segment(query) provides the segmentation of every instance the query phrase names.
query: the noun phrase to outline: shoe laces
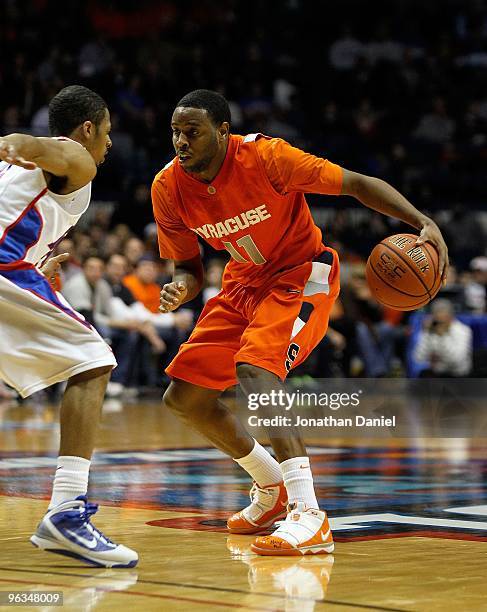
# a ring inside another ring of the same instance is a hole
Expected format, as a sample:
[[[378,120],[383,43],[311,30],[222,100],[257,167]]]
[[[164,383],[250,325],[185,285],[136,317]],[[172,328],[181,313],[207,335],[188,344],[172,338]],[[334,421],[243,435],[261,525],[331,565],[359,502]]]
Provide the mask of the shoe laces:
[[[254,482],[249,493],[249,496],[252,503],[258,506],[261,510],[265,510],[269,504],[265,502],[271,501],[273,494],[269,489],[259,487],[259,486],[254,480]]]
[[[94,526],[91,522],[91,518],[98,510],[98,504],[94,503],[86,502],[82,505],[78,509],[66,512],[66,516],[78,527],[84,527],[104,543],[116,545],[112,541]]]

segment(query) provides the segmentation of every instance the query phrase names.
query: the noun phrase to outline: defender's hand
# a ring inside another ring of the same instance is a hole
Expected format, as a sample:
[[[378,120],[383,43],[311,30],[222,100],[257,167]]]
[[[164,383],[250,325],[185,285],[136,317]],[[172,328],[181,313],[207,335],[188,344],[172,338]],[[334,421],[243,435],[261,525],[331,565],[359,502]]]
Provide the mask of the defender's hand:
[[[37,164],[34,162],[25,160],[24,158],[19,155],[17,149],[14,144],[13,144],[4,138],[0,138],[0,159],[10,164],[16,165],[28,170],[33,170],[37,168]]]
[[[187,294],[187,288],[184,282],[179,281],[177,282],[172,282],[164,285],[160,294],[160,305],[159,310],[161,313],[165,313],[173,311],[179,307],[183,302]]]
[[[449,266],[448,253],[448,249],[440,230],[436,224],[432,220],[428,220],[424,225],[422,229],[419,237],[416,242],[416,245],[421,245],[426,242],[430,242],[437,248],[439,255],[439,268],[443,284],[445,284]]]
[[[70,255],[69,253],[64,253],[53,257],[49,258],[42,268],[40,268],[41,273],[45,275],[47,279],[53,288],[56,289],[55,282],[56,284],[56,278],[59,273],[61,269],[61,264],[68,259],[69,259]]]

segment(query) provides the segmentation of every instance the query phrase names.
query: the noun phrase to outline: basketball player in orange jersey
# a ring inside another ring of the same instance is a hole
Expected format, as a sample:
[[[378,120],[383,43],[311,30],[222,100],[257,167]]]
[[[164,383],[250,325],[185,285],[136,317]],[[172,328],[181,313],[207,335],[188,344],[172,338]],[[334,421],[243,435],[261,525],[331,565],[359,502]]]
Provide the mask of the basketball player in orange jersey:
[[[321,232],[314,224],[304,196],[304,192],[354,196],[367,207],[400,219],[420,231],[418,244],[429,241],[439,249],[442,274],[446,274],[447,248],[437,225],[384,181],[355,173],[293,147],[280,139],[254,134],[245,137],[230,134],[230,112],[226,100],[218,93],[199,89],[184,96],[177,105],[171,121],[176,157],[154,178],[152,196],[161,256],[174,260],[174,279],[161,290],[161,312],[171,312],[197,295],[203,284],[203,270],[197,236],[202,238],[216,249],[226,249],[232,257],[224,272],[222,291],[207,303],[192,334],[166,370],[172,379],[162,402],[244,468],[254,480],[250,505],[228,519],[228,529],[234,533],[257,533],[269,527],[287,511],[287,517],[271,536],[257,537],[252,547],[254,552],[265,555],[295,555],[332,552],[334,547],[326,513],[318,507],[309,461],[298,432],[289,431],[288,437],[270,437],[277,461],[244,429],[235,416],[218,401],[223,391],[239,383],[246,393],[279,388],[289,371],[304,360],[326,333],[330,310],[339,292],[339,263],[337,253],[323,244]]]

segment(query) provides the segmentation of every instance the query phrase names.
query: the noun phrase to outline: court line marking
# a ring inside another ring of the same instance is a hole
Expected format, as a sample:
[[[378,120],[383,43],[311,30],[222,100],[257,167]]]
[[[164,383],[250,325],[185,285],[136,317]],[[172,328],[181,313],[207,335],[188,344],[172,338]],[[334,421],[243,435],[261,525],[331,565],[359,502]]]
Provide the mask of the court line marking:
[[[148,584],[210,591],[234,593],[246,595],[253,595],[272,598],[277,598],[281,599],[286,596],[275,593],[271,593],[253,592],[242,589],[217,587],[184,583],[138,579],[136,584]],[[346,602],[338,600],[308,598],[299,596],[294,596],[289,600],[294,601],[313,602],[317,604],[345,605],[359,609],[373,610],[377,610],[381,612],[410,612],[404,608],[394,608]],[[60,572],[49,570],[44,571],[40,570],[20,569],[0,567],[0,571],[8,571],[12,572],[42,574],[86,578],[103,579],[103,577],[92,574],[80,574],[68,572]],[[6,579],[0,579],[0,581],[6,581]],[[124,592],[115,590],[114,592]]]
[[[121,590],[99,587],[95,585],[91,587],[80,587],[76,585],[70,585],[63,583],[56,583],[41,581],[31,581],[15,579],[0,579],[0,582],[12,583],[30,585],[37,585],[62,587],[83,592],[82,591],[87,588],[93,588],[97,591],[128,596],[136,596],[149,597],[177,601],[183,601],[203,605],[210,604],[214,606],[249,609],[267,612],[275,612],[276,608],[269,608],[252,605],[247,605],[243,606],[237,603],[228,602],[228,603],[213,600],[197,599],[185,597],[126,590]],[[277,608],[278,612],[284,612],[284,608]]]

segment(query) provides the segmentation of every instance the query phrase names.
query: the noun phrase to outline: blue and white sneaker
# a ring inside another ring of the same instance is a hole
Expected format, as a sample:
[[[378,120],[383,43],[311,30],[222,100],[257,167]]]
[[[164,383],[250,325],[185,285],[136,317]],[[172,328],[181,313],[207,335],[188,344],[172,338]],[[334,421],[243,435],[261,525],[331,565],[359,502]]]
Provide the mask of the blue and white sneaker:
[[[75,499],[64,502],[47,512],[30,540],[33,545],[43,550],[76,558],[90,564],[103,567],[120,568],[136,567],[138,560],[138,553],[123,545],[115,544],[91,524],[90,517],[98,511],[98,504],[88,503],[86,496],[79,496]]]

